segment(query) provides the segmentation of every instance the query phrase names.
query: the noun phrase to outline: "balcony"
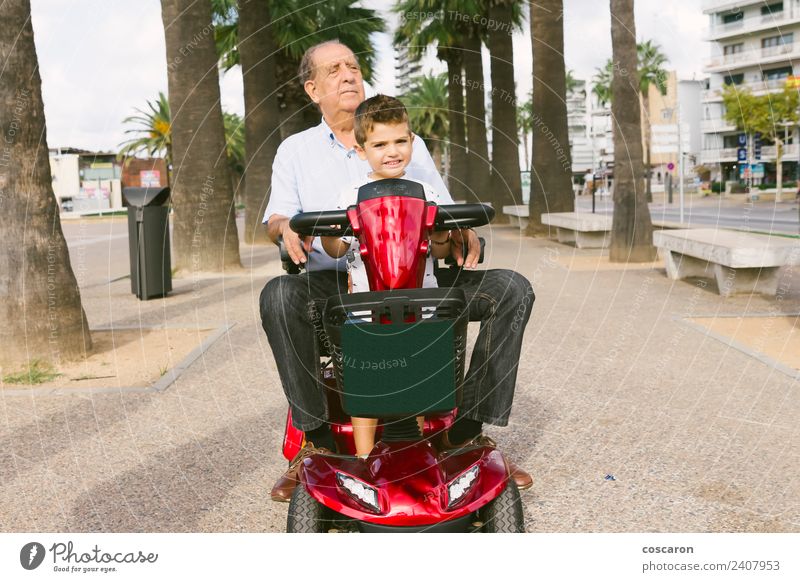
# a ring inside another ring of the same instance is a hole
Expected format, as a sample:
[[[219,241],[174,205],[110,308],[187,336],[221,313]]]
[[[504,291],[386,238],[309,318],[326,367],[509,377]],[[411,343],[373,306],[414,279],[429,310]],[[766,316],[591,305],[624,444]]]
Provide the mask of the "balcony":
[[[737,89],[742,89],[751,91],[754,95],[762,95],[768,93],[782,90],[785,86],[787,82],[786,78],[782,79],[764,80],[736,85]],[[701,97],[703,102],[722,102],[722,89],[710,89],[702,92]]]
[[[745,6],[758,4],[759,5],[763,4],[763,0],[703,0],[702,5],[702,9],[703,13],[709,14],[728,11],[743,7]]]
[[[775,62],[787,61],[800,56],[800,43],[790,43],[782,45],[762,48],[723,55],[717,55],[713,57],[705,63],[705,72],[713,73],[745,68],[749,66],[762,65]]]
[[[735,125],[730,123],[723,118],[717,118],[713,119],[701,120],[701,132],[706,133],[719,133],[735,131],[736,129]]]
[[[701,151],[700,160],[700,164],[714,164],[722,162],[737,162],[737,148],[721,148],[719,149],[710,149]],[[800,146],[797,144],[790,144],[783,147],[783,155],[782,162],[798,160],[798,154],[800,154]],[[753,160],[753,163],[768,162],[775,162],[776,158],[776,150],[775,146],[763,146],[760,160]]]
[[[800,22],[800,14],[795,14],[787,10],[751,17],[726,24],[715,24],[705,30],[703,36],[705,40],[712,41],[753,33],[761,30],[765,30],[779,26],[783,27]]]

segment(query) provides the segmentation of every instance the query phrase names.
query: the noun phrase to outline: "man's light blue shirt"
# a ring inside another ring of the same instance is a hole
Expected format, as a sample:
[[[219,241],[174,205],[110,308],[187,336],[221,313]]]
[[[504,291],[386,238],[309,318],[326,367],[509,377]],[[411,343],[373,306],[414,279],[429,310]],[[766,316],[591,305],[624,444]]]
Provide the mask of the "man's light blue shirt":
[[[274,214],[291,217],[300,212],[335,210],[341,193],[354,183],[366,181],[366,176],[371,170],[368,162],[359,158],[355,150],[346,148],[337,138],[323,118],[319,125],[289,137],[280,144],[273,164],[271,194],[264,218],[264,224]],[[439,194],[442,203],[451,204],[452,199],[422,139],[414,135],[412,160],[406,169],[405,178],[429,183]],[[328,256],[316,238],[306,267],[308,271],[330,269],[346,270],[345,259],[336,260]]]

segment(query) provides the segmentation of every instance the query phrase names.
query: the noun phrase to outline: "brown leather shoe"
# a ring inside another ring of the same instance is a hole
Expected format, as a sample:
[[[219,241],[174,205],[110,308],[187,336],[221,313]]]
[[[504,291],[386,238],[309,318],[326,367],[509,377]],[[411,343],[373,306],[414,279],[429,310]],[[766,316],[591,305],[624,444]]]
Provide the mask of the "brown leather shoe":
[[[325,448],[317,448],[311,442],[307,442],[291,462],[286,472],[279,477],[271,490],[270,496],[273,501],[280,502],[289,502],[296,487],[299,483],[299,467],[304,459],[313,454],[331,454],[331,451]]]
[[[441,434],[440,447],[445,450],[459,448],[467,446],[480,446],[496,448],[496,442],[486,435],[481,434],[466,442],[458,445],[453,445],[449,440],[448,433]],[[526,471],[510,460],[506,458],[507,467],[510,479],[513,479],[516,485],[519,490],[525,490],[531,487],[533,483],[533,479]]]

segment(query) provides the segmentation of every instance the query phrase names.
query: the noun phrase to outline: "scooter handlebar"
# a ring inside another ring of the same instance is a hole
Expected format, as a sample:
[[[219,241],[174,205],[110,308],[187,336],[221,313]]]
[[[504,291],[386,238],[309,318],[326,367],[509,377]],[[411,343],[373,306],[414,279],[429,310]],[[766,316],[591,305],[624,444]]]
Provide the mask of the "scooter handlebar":
[[[494,209],[490,206],[483,204],[454,204],[452,205],[439,205],[436,219],[435,230],[439,231],[459,229],[473,228],[486,225],[493,220],[495,213]]]
[[[352,231],[346,210],[308,212],[300,213],[291,218],[290,225],[292,230],[302,236],[344,236],[351,235]],[[474,228],[488,224],[494,218],[495,212],[492,207],[484,204],[455,204],[451,205],[439,205],[435,226],[435,230],[440,231],[458,229]]]
[[[352,232],[346,210],[336,210],[334,211],[308,212],[298,214],[290,219],[290,227],[293,231],[302,236],[344,236],[351,235]]]

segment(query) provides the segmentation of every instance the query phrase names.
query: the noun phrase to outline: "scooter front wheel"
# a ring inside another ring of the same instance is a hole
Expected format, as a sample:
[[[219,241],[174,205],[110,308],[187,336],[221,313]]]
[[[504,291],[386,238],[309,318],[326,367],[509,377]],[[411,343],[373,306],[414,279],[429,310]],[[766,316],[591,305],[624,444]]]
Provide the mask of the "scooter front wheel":
[[[302,484],[298,484],[294,491],[289,505],[286,529],[287,533],[323,533],[327,532],[328,519],[327,518],[327,509],[313,498]]]
[[[523,507],[520,493],[513,480],[509,479],[506,486],[500,495],[478,512],[483,523],[482,531],[486,533],[525,533]]]

